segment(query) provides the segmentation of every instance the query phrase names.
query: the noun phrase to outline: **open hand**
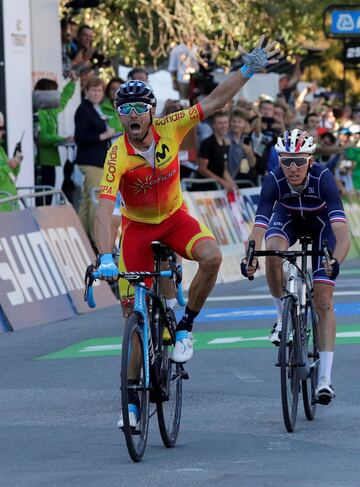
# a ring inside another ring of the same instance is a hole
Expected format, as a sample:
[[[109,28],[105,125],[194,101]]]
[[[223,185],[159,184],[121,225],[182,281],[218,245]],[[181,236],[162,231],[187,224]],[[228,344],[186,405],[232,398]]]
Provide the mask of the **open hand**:
[[[241,69],[243,76],[247,77],[251,77],[255,73],[263,71],[267,66],[275,64],[279,61],[277,58],[280,53],[280,49],[276,48],[275,49],[276,41],[270,41],[264,46],[265,37],[266,36],[262,35],[259,40],[256,46],[252,51],[248,53],[242,46],[238,46],[243,59],[244,65]]]

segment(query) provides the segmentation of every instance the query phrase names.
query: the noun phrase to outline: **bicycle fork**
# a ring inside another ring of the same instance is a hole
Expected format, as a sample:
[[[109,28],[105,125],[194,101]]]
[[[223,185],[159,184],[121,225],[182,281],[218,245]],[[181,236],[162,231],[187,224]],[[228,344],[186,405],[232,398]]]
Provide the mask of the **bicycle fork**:
[[[146,294],[146,290],[144,288],[141,284],[135,286],[134,305],[134,312],[138,314],[141,318],[143,323],[143,346],[144,368],[145,377],[144,384],[145,389],[150,389],[150,363],[153,364],[155,360],[155,356],[152,338],[149,326],[149,322],[145,298]]]

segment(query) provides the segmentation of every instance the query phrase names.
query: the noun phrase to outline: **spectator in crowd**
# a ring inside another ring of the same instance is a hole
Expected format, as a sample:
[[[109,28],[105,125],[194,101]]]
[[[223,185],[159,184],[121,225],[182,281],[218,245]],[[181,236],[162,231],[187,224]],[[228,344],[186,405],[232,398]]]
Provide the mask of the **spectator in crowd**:
[[[10,195],[16,196],[17,193],[16,188],[16,179],[20,170],[20,165],[24,155],[18,150],[13,157],[9,158],[1,145],[5,131],[5,123],[3,114],[0,111],[0,193],[3,192],[6,194],[0,194],[0,199],[6,198],[8,196],[6,193]],[[0,203],[0,212],[9,211],[19,208],[17,201],[14,205],[11,203]]]
[[[243,113],[238,109],[236,109],[231,112],[230,119],[230,130],[228,136],[230,141],[228,161],[228,170],[231,176],[234,180],[243,179],[255,181],[256,177],[255,168],[256,162],[256,158],[251,146],[250,127],[248,122]]]
[[[318,139],[319,142],[317,150],[317,162],[324,164],[335,176],[335,171],[336,167],[339,163],[341,158],[341,154],[342,150],[338,150],[337,140],[335,136],[331,132],[327,131],[320,135]]]
[[[71,53],[72,45],[71,28],[69,22],[64,17],[61,21],[61,32],[62,54],[63,76],[66,78],[71,70],[72,68]]]
[[[314,112],[310,112],[305,116],[304,121],[304,128],[314,139],[316,143],[319,133],[320,123],[320,119],[317,113]]]
[[[226,135],[229,128],[229,116],[221,112],[216,112],[213,116],[213,135],[203,141],[200,146],[198,161],[199,168],[198,169],[199,176],[203,178],[210,178],[221,185],[227,192],[232,192],[237,186],[230,174],[227,167],[229,148],[229,141]],[[214,185],[202,185],[201,189],[205,190],[210,189],[214,189]]]
[[[340,128],[348,128],[353,124],[352,115],[352,110],[351,106],[347,105],[345,105],[342,110],[341,117],[341,118],[339,122],[340,124]]]
[[[39,125],[38,136],[38,145],[37,164],[39,168],[39,174],[42,185],[55,187],[56,179],[56,167],[61,165],[58,147],[58,143],[74,141],[73,136],[61,136],[58,132],[58,114],[62,112],[73,95],[75,90],[75,74],[71,72],[71,79],[64,87],[60,96],[60,103],[58,108],[38,109],[38,121]],[[47,91],[58,90],[58,85],[56,81],[46,78],[41,78],[35,85],[34,90]],[[52,196],[46,196],[45,201],[47,205],[51,205]],[[40,198],[36,205],[41,205],[43,202]]]
[[[291,75],[287,74],[281,74],[279,81],[279,87],[280,91],[284,96],[286,101],[290,106],[295,107],[295,98],[294,93],[296,90],[297,84],[300,79],[302,74],[301,69],[301,56],[297,55],[295,58],[295,64]]]
[[[93,37],[94,36],[93,31],[91,27],[87,25],[81,25],[78,30],[76,39],[72,42],[70,56],[72,60],[72,64],[74,68],[79,68],[85,65],[89,65],[94,52],[92,47]]]
[[[191,74],[195,73],[199,68],[197,49],[194,45],[193,40],[191,35],[185,34],[183,36],[183,42],[172,48],[169,55],[169,59],[168,70],[172,76],[173,84],[173,88],[179,92],[181,99],[188,99],[189,97],[190,80]]]
[[[93,225],[95,210],[91,197],[92,188],[98,188],[101,180],[106,153],[110,146],[110,140],[115,135],[115,130],[107,124],[107,118],[101,110],[100,105],[104,96],[104,86],[101,78],[93,77],[88,80],[85,86],[85,99],[82,101],[75,114],[75,141],[77,145],[77,153],[75,161],[79,166],[84,178],[82,199],[80,205],[79,216],[86,232],[93,242]]]
[[[258,138],[258,142],[254,149],[257,159],[257,174],[262,176],[266,174],[267,171],[275,168],[278,164],[278,157],[274,147],[277,138],[284,130],[284,121],[275,116],[274,111],[274,102],[267,98],[260,100],[259,107],[259,111],[261,119],[261,138]]]
[[[96,72],[92,65],[91,64],[89,65],[85,65],[80,68],[79,71],[80,86],[81,92],[81,99],[82,101],[85,97],[85,88],[88,80],[96,76]]]
[[[116,109],[114,105],[115,94],[120,85],[124,82],[121,78],[117,77],[113,77],[108,83],[105,90],[105,95],[103,100],[100,106],[102,112],[107,118],[107,124],[114,129],[117,134],[123,131],[123,127],[121,123],[120,118]]]
[[[140,67],[137,67],[129,71],[127,79],[130,80],[139,80],[148,83],[148,74],[146,70],[144,68]]]

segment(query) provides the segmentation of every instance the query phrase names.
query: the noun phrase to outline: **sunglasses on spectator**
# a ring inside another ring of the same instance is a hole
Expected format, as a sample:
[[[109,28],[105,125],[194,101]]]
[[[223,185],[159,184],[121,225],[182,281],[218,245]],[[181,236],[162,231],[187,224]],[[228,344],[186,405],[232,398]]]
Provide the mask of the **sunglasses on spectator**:
[[[0,130],[4,131],[5,130],[5,126],[0,126]]]
[[[145,103],[138,102],[134,103],[128,103],[121,105],[118,109],[119,114],[125,116],[130,116],[132,110],[134,110],[137,115],[142,115],[146,113],[149,113],[152,107],[152,105]]]
[[[301,167],[307,164],[311,156],[303,157],[292,157],[286,156],[284,157],[279,157],[280,163],[282,165],[285,167],[290,168],[294,163],[296,167]]]

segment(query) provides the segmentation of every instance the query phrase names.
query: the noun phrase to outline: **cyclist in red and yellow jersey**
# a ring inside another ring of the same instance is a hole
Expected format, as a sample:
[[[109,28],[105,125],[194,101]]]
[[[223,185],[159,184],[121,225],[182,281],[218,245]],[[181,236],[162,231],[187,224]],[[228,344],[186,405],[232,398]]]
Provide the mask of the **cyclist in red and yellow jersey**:
[[[107,155],[100,189],[99,204],[95,221],[95,236],[100,255],[99,271],[104,279],[111,281],[117,276],[117,269],[113,262],[111,252],[112,245],[111,218],[117,192],[120,191],[123,200],[121,253],[119,266],[122,271],[153,271],[152,241],[157,240],[170,247],[183,258],[198,261],[199,267],[189,289],[187,306],[184,315],[178,324],[173,359],[177,362],[187,362],[193,354],[191,330],[194,320],[199,313],[215,283],[221,262],[220,250],[211,231],[191,216],[184,205],[181,191],[178,153],[182,140],[191,128],[223,107],[235,95],[254,73],[277,61],[273,57],[277,55],[273,42],[262,48],[264,37],[250,54],[243,51],[244,64],[240,70],[229,77],[201,102],[187,109],[159,118],[154,118],[156,102],[152,89],[148,84],[138,80],[131,80],[121,85],[116,94],[115,104],[125,131],[111,147]]]

